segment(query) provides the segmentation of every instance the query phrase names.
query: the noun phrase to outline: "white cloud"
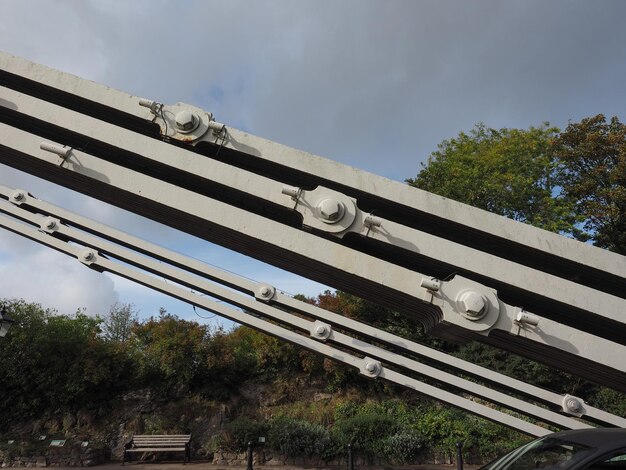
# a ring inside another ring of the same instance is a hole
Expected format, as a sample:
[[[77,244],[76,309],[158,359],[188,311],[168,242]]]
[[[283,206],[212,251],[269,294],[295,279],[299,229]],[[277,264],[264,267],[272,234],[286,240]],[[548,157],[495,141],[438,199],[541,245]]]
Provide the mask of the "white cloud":
[[[0,298],[22,298],[30,302],[40,303],[43,307],[56,309],[60,314],[72,314],[78,309],[85,309],[88,315],[105,314],[111,305],[119,299],[109,278],[91,270],[76,260],[51,250],[41,247],[33,242],[17,239],[17,235],[0,232],[0,242],[4,248],[8,248],[4,257],[0,259]]]
[[[234,0],[227,2],[192,0],[185,2],[141,0],[56,1],[52,0],[3,1],[2,6],[3,26],[0,30],[0,49],[136,94],[168,103],[189,102],[215,112],[220,122],[398,180],[414,176],[422,162],[438,143],[481,121],[492,127],[527,127],[549,120],[558,125],[596,113],[626,116],[626,29],[622,24],[626,14],[626,1],[606,0],[599,9],[594,3],[574,0],[502,2],[496,0],[395,2],[383,5],[377,0],[340,1]],[[0,283],[26,296],[73,299],[73,310],[97,299],[106,303],[117,296],[125,303],[140,299],[151,314],[165,298],[129,289],[126,285],[85,270],[78,262],[49,258],[39,249],[0,233]],[[24,188],[39,197],[134,234],[195,256],[206,249],[207,244],[0,165],[0,183]],[[313,295],[317,286],[223,253],[215,264],[270,282],[285,290]],[[87,297],[82,291],[66,289],[86,283],[100,291]],[[33,278],[39,279],[39,289],[25,290]],[[184,310],[180,304],[170,304],[169,311]]]

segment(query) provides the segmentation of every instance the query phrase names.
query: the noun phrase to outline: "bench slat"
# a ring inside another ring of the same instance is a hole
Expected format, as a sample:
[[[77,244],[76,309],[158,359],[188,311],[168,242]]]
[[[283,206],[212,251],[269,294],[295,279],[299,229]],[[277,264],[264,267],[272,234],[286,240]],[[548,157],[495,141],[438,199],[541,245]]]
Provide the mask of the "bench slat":
[[[187,439],[133,439],[132,442],[136,444],[149,443],[182,443],[182,444],[191,442]]]
[[[134,445],[130,448],[147,447],[145,446],[162,447],[178,447],[183,448],[188,444],[172,443],[160,443],[162,444],[156,443],[147,443],[139,445]]]
[[[143,440],[135,441],[134,439],[133,444],[141,445],[144,444],[168,444],[171,442],[177,444],[186,444],[190,441],[185,441],[177,440],[173,439],[165,441],[165,440],[160,441],[150,440],[145,440],[141,439]]]
[[[126,452],[146,452],[165,451],[182,451],[180,452],[187,450],[184,448],[152,448],[147,447],[143,448],[127,449]]]
[[[134,435],[126,445],[124,456],[128,453],[163,452],[185,452],[185,464],[190,458],[190,447],[191,435]],[[127,459],[124,457],[123,464]]]

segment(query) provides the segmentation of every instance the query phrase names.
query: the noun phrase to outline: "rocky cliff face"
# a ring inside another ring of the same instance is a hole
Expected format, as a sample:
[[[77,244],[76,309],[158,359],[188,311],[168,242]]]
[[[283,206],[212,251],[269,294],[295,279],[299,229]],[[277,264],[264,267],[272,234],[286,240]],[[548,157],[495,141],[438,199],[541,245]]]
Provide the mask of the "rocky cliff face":
[[[47,416],[16,424],[0,438],[0,465],[7,467],[60,466],[88,466],[107,460],[122,460],[124,445],[135,434],[192,434],[192,458],[214,461],[214,454],[218,449],[217,444],[226,424],[243,409],[248,411],[253,410],[271,414],[270,408],[288,403],[292,397],[289,391],[298,390],[302,385],[299,377],[291,388],[253,382],[243,383],[239,394],[224,401],[206,399],[196,395],[189,395],[166,401],[149,389],[137,390],[123,395],[107,409],[91,411],[80,409],[69,411],[56,410]],[[66,440],[64,447],[50,447],[51,440]],[[81,447],[83,442],[89,442],[88,447]],[[177,459],[181,456],[170,456]]]

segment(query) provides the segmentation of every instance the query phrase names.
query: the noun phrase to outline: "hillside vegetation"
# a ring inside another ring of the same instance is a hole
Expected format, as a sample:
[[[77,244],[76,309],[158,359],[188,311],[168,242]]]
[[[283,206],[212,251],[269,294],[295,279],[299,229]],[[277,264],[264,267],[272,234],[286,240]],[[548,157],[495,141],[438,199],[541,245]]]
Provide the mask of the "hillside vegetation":
[[[59,314],[21,300],[7,300],[7,307],[16,320],[16,325],[0,343],[1,375],[0,432],[7,438],[17,438],[26,443],[40,434],[101,442],[119,456],[119,448],[131,433],[193,432],[195,458],[210,458],[217,449],[239,451],[262,436],[266,438],[265,448],[287,456],[317,456],[328,461],[344,454],[349,442],[359,455],[376,462],[410,463],[446,459],[455,454],[455,442],[462,442],[471,461],[486,460],[528,438],[512,431],[380,381],[365,380],[357,372],[243,326],[229,331],[181,319],[164,311],[154,318],[139,322],[128,305],[118,305],[104,318],[92,318],[80,312],[70,315]],[[399,334],[528,380],[559,392],[574,393],[621,415],[626,411],[626,402],[620,394],[579,381],[573,377],[480,345],[455,346],[424,336],[419,327],[404,317],[343,293],[325,293],[310,301],[353,318],[369,322]]]

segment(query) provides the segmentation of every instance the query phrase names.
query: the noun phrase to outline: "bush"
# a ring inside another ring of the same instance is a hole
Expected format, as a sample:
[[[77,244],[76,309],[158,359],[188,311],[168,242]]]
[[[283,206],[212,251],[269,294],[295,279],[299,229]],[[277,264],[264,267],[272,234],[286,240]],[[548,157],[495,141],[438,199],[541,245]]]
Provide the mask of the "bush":
[[[272,448],[277,450],[286,455],[293,456],[305,455],[310,456],[315,455],[327,457],[331,451],[331,443],[328,431],[323,426],[292,418],[286,416],[282,416],[272,420],[270,424],[269,439],[269,443]]]
[[[338,451],[346,448],[348,444],[352,444],[354,449],[362,452],[367,455],[374,455],[380,452],[383,446],[383,440],[389,436],[395,434],[397,429],[396,420],[387,415],[383,414],[369,412],[338,420],[333,427],[332,432],[332,436],[333,440],[338,447]]]
[[[409,464],[414,463],[416,458],[423,447],[423,438],[417,430],[411,429],[402,429],[395,434],[387,437],[382,440],[381,446],[382,454],[394,464]]]
[[[247,449],[249,441],[256,445],[260,436],[266,436],[267,427],[265,423],[244,417],[239,417],[228,423],[225,427],[227,434],[224,442],[227,447],[234,451],[242,451]]]

